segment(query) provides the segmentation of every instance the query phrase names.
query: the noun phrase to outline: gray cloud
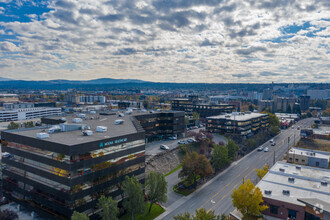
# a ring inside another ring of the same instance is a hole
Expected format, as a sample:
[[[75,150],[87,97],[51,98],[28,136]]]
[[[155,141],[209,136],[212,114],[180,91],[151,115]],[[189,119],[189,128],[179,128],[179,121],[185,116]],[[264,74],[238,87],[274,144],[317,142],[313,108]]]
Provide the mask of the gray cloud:
[[[261,72],[258,74],[261,76],[277,76],[281,74],[272,72],[265,71]]]
[[[238,74],[232,74],[233,77],[240,78],[248,78],[254,76],[250,73],[240,73]]]
[[[235,52],[238,54],[246,56],[249,55],[253,54],[253,53],[261,51],[262,52],[267,52],[267,48],[266,47],[258,46],[254,46],[244,49],[237,49]]]

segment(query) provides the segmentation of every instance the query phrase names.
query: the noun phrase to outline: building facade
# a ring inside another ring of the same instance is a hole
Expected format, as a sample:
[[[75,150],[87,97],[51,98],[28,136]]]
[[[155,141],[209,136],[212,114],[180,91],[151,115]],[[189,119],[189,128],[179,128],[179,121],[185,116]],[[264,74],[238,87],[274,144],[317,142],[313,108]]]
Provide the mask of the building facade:
[[[105,96],[95,96],[92,95],[88,96],[79,96],[79,103],[82,104],[92,104],[96,102],[100,104],[104,104],[106,101],[106,100]]]
[[[304,95],[299,97],[300,105],[300,109],[303,111],[305,111],[309,109],[310,101],[310,96]]]
[[[260,130],[269,127],[269,118],[268,114],[255,113],[247,112],[234,112],[230,114],[208,117],[207,118],[206,131],[213,133],[234,133],[239,134],[243,136],[249,136],[256,133]]]
[[[295,98],[293,97],[282,97],[274,96],[274,111],[279,112],[283,112],[292,113],[294,108],[295,102]]]
[[[177,111],[183,111],[187,113],[197,112],[200,116],[201,118],[205,118],[211,116],[234,112],[232,111],[236,110],[234,105],[226,104],[210,104],[200,103],[197,97],[193,96],[186,99],[173,99],[171,102],[171,106],[172,110]]]
[[[122,183],[126,176],[136,176],[140,182],[144,185],[145,159],[145,132],[136,120],[130,116],[125,116],[123,124],[116,124],[117,115],[101,115],[87,116],[83,114],[79,116],[61,118],[65,123],[36,129],[26,129],[6,131],[2,132],[2,152],[8,152],[7,156],[1,160],[4,165],[3,174],[3,192],[4,196],[47,219],[70,219],[74,210],[88,215],[92,219],[96,218],[99,211],[97,207],[98,198],[102,195],[110,196],[116,200],[121,201],[123,197]]]
[[[328,152],[312,150],[307,149],[295,148],[291,148],[288,153],[287,157],[287,161],[291,163],[294,163],[298,164],[311,166],[315,167],[328,168],[329,166],[330,153]]]
[[[61,113],[61,108],[45,108],[39,107],[41,108],[27,108],[8,110],[4,110],[0,111],[0,121],[10,121],[25,120],[29,119],[45,117],[49,116],[60,115]]]

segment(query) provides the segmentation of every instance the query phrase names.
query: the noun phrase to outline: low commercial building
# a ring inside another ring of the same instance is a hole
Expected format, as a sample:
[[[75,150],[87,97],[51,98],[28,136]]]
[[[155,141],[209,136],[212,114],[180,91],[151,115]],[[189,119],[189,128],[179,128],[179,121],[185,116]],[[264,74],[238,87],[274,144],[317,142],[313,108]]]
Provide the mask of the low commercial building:
[[[264,204],[268,206],[269,208],[263,211],[263,219],[267,220],[280,219],[309,219],[313,220],[330,219],[330,206],[329,202],[330,194],[330,170],[286,163],[281,162],[277,162],[257,185],[263,193]]]
[[[0,94],[0,105],[4,105],[2,104],[7,103],[19,102],[19,96],[16,94]]]
[[[203,103],[199,100],[198,96],[189,96],[189,98],[185,98],[173,99],[171,102],[171,106],[172,110],[177,111],[183,111],[187,113],[197,112],[200,116],[201,118],[205,118],[211,116],[234,112],[232,111],[236,110],[234,105],[226,104],[211,104]]]
[[[234,133],[239,134],[243,136],[249,136],[256,133],[260,130],[269,126],[269,118],[268,114],[255,113],[249,112],[234,112],[230,114],[207,117],[206,131],[214,133]]]
[[[35,118],[48,117],[46,116],[60,115],[61,113],[61,108],[51,108],[41,107],[39,108],[22,108],[10,110],[1,110],[0,113],[0,121],[11,121],[26,120]]]
[[[330,157],[330,153],[328,152],[312,150],[299,148],[291,148],[288,153],[287,158],[287,162],[298,164],[311,166],[315,167],[328,168],[329,164]]]
[[[98,103],[103,104],[107,101],[106,100],[105,96],[96,96],[90,95],[88,96],[79,96],[79,103],[82,104],[91,104]]]
[[[94,219],[99,211],[97,207],[98,198],[102,195],[109,196],[118,201],[123,199],[123,190],[120,183],[124,182],[125,176],[136,176],[140,182],[144,185],[145,159],[145,132],[137,120],[129,114],[119,118],[117,114],[87,114],[79,113],[71,116],[48,118],[48,124],[53,119],[55,124],[37,128],[2,131],[2,153],[7,152],[6,156],[2,158],[3,168],[2,172],[3,186],[3,195],[10,200],[17,203],[47,219],[70,219],[74,210],[83,213]]]

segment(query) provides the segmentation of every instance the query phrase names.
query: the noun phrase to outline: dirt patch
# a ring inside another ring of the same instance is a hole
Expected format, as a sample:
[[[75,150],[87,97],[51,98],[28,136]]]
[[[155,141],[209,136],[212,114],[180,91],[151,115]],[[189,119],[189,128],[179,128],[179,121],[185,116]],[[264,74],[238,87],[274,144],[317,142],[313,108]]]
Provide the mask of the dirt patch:
[[[313,139],[301,138],[296,147],[301,148],[303,148],[315,150],[326,151],[330,152],[330,142],[329,140],[317,139]]]
[[[153,156],[147,156],[146,159],[146,171],[145,171],[147,175],[152,171],[159,172],[157,173],[165,174],[177,167],[180,163],[180,161],[178,155],[178,149],[171,149],[173,150],[163,152],[157,155]]]

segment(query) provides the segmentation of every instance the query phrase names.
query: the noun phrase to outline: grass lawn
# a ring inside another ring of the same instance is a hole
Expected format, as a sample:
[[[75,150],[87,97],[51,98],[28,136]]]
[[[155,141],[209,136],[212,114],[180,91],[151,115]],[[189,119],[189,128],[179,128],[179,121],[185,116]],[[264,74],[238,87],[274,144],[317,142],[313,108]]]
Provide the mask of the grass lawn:
[[[149,209],[150,205],[149,201],[147,204],[146,202],[146,213],[144,214],[135,214],[134,217],[135,220],[152,220],[154,219],[164,212],[165,210],[161,207],[156,204],[153,204],[152,207],[151,212],[148,214]],[[130,214],[126,214],[119,219],[121,220],[130,220]]]
[[[179,164],[178,166],[166,174],[164,175],[167,176],[173,173],[178,170],[182,167],[182,164]]]

